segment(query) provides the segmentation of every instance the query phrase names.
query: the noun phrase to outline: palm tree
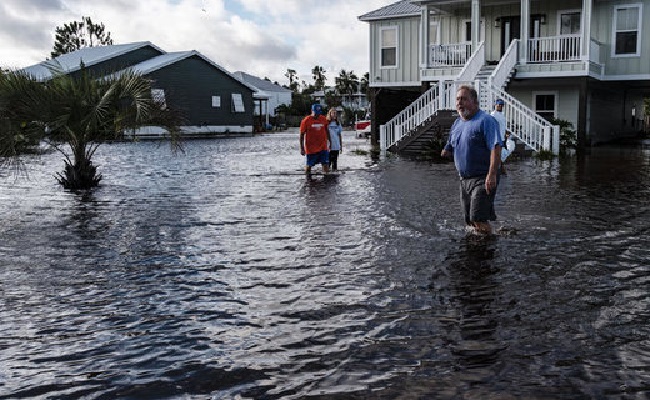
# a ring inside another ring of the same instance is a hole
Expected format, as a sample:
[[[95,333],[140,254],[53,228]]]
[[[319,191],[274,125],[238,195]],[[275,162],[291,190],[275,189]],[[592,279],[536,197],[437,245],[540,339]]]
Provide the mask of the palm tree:
[[[312,70],[312,76],[314,80],[314,84],[315,90],[319,91],[324,89],[325,85],[326,78],[325,73],[325,69],[321,66],[316,65]]]
[[[358,78],[351,69],[348,73],[346,70],[342,69],[336,79],[336,85],[337,89],[341,95],[350,97],[355,93],[358,83]]]
[[[151,82],[141,75],[129,70],[107,76],[96,77],[83,66],[77,76],[66,75],[57,70],[52,80],[41,82],[21,72],[5,72],[0,79],[0,113],[3,117],[0,123],[0,157],[17,156],[27,151],[28,147],[44,139],[65,156],[65,168],[63,173],[57,173],[57,181],[67,189],[87,189],[97,186],[102,178],[92,163],[92,157],[100,144],[119,137],[127,129],[133,129],[145,125],[156,125],[165,127],[170,133],[173,143],[177,144],[179,118],[170,110],[164,110],[151,98]]]

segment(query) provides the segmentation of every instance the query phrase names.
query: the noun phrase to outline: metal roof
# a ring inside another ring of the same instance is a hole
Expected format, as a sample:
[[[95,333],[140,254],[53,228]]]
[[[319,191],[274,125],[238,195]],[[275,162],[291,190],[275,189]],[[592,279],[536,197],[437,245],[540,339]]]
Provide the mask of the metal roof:
[[[398,17],[419,16],[422,8],[418,5],[412,4],[410,0],[402,0],[360,16],[357,18],[362,21],[370,21]]]
[[[269,92],[291,92],[291,90],[285,88],[272,82],[246,73],[242,71],[237,71],[232,74],[241,80],[250,84],[262,91]]]
[[[52,69],[66,73],[70,73],[80,69],[81,61],[86,66],[91,66],[140,48],[149,46],[163,53],[164,51],[147,41],[119,45],[97,46],[83,48],[31,66],[26,67],[20,70],[32,76],[38,80],[47,80],[53,77],[53,73]]]
[[[194,50],[190,51],[186,51],[166,53],[142,62],[129,68],[136,72],[145,75],[188,58],[196,56],[202,59],[228,76],[252,90],[253,92],[257,92],[258,88],[239,78],[197,51]]]
[[[56,57],[52,60],[48,60],[32,66],[27,67],[21,70],[39,80],[44,81],[52,78],[56,70],[67,74],[79,70],[81,62],[88,67],[143,47],[149,46],[163,53],[129,68],[143,75],[147,74],[190,57],[195,56],[199,57],[233,79],[255,92],[259,91],[256,87],[235,76],[197,51],[187,51],[167,53],[150,42],[145,41],[126,44],[88,47]]]

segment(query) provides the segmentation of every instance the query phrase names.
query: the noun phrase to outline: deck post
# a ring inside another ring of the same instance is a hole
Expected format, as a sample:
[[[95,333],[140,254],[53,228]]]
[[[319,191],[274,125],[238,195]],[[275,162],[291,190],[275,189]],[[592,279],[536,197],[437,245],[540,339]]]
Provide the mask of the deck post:
[[[559,155],[560,151],[560,126],[558,125],[554,125],[552,126],[553,138],[553,152],[555,155]]]

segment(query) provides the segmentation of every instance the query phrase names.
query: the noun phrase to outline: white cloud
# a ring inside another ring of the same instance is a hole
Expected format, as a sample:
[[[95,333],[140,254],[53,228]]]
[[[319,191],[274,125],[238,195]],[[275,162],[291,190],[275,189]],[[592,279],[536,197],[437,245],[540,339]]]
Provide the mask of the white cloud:
[[[218,64],[231,71],[241,70],[287,84],[284,74],[288,68],[295,69],[302,80],[312,83],[311,70],[315,65],[324,66],[330,85],[340,69],[353,70],[360,76],[368,70],[368,25],[356,19],[359,15],[392,3],[392,0],[333,0],[326,2],[314,0],[143,0],[3,0],[0,4],[0,66],[18,68],[37,63],[48,57],[53,46],[55,28],[89,15],[95,23],[103,23],[116,43],[150,41],[166,51],[197,50]]]

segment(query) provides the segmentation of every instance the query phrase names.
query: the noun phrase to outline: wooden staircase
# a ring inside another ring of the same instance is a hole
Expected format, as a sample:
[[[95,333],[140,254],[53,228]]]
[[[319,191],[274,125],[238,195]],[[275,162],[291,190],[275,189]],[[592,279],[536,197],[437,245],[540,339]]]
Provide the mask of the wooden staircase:
[[[390,150],[403,155],[414,156],[419,156],[430,152],[432,148],[432,142],[446,140],[448,136],[451,126],[457,117],[457,112],[450,110],[439,110],[434,115],[429,118],[411,134],[390,148]]]

